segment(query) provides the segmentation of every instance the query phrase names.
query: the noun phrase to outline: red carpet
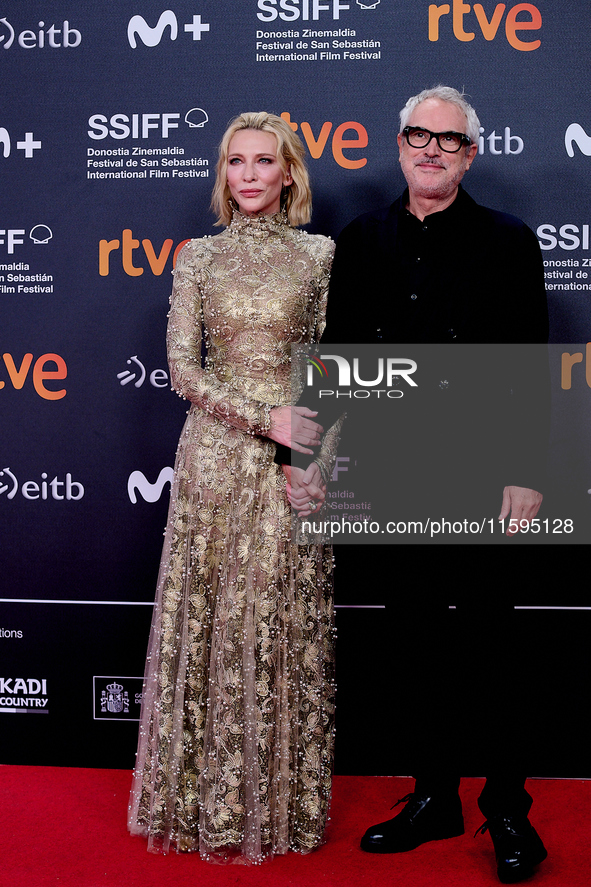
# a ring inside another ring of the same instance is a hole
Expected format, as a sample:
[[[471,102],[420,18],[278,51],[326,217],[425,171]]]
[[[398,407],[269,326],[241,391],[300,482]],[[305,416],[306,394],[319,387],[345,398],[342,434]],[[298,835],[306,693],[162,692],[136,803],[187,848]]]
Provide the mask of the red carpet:
[[[124,827],[131,774],[127,771],[38,767],[0,766],[0,832],[3,846],[0,864],[0,886],[5,887],[161,887],[223,887],[227,885],[295,887],[327,887],[366,884],[375,887],[481,887],[498,884],[489,835],[471,837],[483,820],[475,804],[482,780],[468,778],[461,783],[467,834],[462,837],[422,846],[411,853],[388,856],[367,855],[358,849],[359,837],[367,826],[390,817],[389,807],[410,790],[413,781],[401,778],[339,776],[335,780],[332,814],[327,843],[321,850],[306,856],[291,854],[257,867],[211,865],[192,855],[155,856],[146,852],[143,840],[129,837]],[[544,887],[582,887],[588,885],[591,868],[591,781],[565,780],[530,780],[527,787],[534,800],[531,819],[543,838],[550,854],[531,883]]]

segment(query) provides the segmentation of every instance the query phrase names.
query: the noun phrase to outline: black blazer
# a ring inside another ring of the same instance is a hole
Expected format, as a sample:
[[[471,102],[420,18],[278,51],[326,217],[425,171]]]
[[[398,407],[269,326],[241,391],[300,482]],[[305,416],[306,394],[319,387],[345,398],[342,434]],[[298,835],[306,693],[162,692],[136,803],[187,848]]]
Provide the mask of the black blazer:
[[[379,342],[545,343],[548,338],[548,319],[542,258],[537,238],[525,224],[514,216],[480,206],[460,187],[457,198],[449,208],[426,218],[425,224],[437,226],[436,246],[421,282],[421,296],[412,302],[404,286],[405,266],[415,258],[407,254],[402,222],[408,197],[407,191],[390,207],[360,216],[345,228],[338,238],[329,294],[326,331],[322,341],[337,343]]]
[[[425,218],[423,224],[429,228],[429,249],[419,250],[423,266],[417,265],[417,226],[422,224],[406,212],[407,191],[390,207],[361,216],[345,228],[338,239],[329,292],[326,331],[321,343],[447,343],[444,369],[440,349],[423,386],[422,414],[415,423],[415,442],[399,455],[412,463],[412,446],[422,453],[422,465],[435,463],[440,449],[436,440],[452,439],[435,472],[477,475],[479,464],[492,485],[516,485],[543,491],[545,485],[549,415],[549,380],[546,348],[502,347],[548,342],[548,317],[541,252],[535,234],[517,217],[480,206],[460,187],[456,201],[444,211]],[[471,359],[468,367],[462,364],[462,350],[452,346],[465,343],[484,344],[481,361]],[[450,465],[450,453],[457,452],[456,465]],[[421,460],[416,456],[414,470],[421,472]],[[470,439],[469,453],[462,443]],[[445,377],[446,390],[438,384]],[[382,454],[392,460],[391,450]]]
[[[458,196],[450,207],[423,220],[430,229],[430,248],[418,275],[413,250],[417,240],[408,237],[408,224],[421,224],[415,219],[405,219],[408,191],[388,208],[360,216],[345,228],[338,238],[329,291],[326,330],[320,345],[361,343],[392,344],[441,343],[450,347],[436,351],[432,368],[423,374],[420,399],[415,399],[414,412],[405,403],[397,416],[404,427],[405,435],[397,435],[397,443],[374,441],[374,462],[405,464],[407,477],[418,476],[443,477],[486,478],[498,497],[504,485],[524,486],[543,492],[545,486],[547,441],[549,430],[549,383],[546,349],[505,348],[501,345],[547,343],[548,319],[542,258],[538,242],[532,231],[516,217],[480,206],[460,187]],[[480,361],[473,362],[473,349],[468,369],[462,362],[464,352],[453,344],[485,344]],[[328,428],[347,400],[330,403],[319,412],[318,421]],[[305,467],[311,458],[279,447],[276,460]],[[357,419],[353,409],[345,422],[344,437]],[[409,280],[418,291],[416,299],[408,288]],[[445,378],[445,390],[438,383]]]

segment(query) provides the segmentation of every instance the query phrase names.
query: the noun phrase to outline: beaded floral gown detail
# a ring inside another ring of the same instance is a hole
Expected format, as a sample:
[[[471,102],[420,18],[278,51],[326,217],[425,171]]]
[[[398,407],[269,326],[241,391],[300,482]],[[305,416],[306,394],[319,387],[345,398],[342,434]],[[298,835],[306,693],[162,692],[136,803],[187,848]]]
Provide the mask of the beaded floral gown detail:
[[[333,242],[289,227],[284,216],[246,217],[236,213],[229,227],[218,236],[191,241],[181,251],[176,265],[167,340],[173,388],[192,403],[179,442],[147,661],[139,744],[129,812],[129,831],[149,837],[149,849],[167,852],[170,846],[221,860],[259,862],[263,857],[293,849],[306,852],[322,843],[330,796],[334,730],[334,641],[332,587],[332,552],[321,545],[295,545],[291,540],[291,514],[281,468],[274,463],[275,444],[267,438],[270,408],[291,402],[290,343],[316,342],[323,329]],[[320,456],[325,472],[335,455],[337,427],[325,433]],[[208,350],[205,368],[201,364],[202,337]]]

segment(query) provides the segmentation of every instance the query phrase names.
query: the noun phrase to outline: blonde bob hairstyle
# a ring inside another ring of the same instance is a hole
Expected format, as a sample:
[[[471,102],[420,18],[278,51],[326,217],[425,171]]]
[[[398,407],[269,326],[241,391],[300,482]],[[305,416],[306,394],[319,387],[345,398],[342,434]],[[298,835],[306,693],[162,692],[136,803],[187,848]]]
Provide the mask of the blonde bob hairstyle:
[[[224,135],[219,147],[219,155],[216,171],[216,180],[212,195],[211,208],[217,216],[216,225],[227,225],[231,222],[233,208],[237,208],[237,203],[233,200],[227,181],[227,174],[229,147],[232,137],[241,130],[252,130],[272,133],[277,139],[277,159],[284,173],[290,172],[293,182],[284,188],[282,199],[282,206],[286,211],[289,224],[295,226],[309,223],[311,216],[311,192],[308,173],[304,158],[304,148],[301,141],[291,128],[281,117],[264,112],[246,112],[232,120]]]

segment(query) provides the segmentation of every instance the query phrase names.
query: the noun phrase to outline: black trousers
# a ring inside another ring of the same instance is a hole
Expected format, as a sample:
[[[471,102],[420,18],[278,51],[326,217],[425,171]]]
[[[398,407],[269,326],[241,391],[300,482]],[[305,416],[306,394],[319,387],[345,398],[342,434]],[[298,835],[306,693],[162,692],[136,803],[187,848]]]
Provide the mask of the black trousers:
[[[410,759],[397,760],[397,739],[389,740],[393,773],[412,772],[417,778],[417,791],[457,792],[460,776],[487,776],[487,782],[479,803],[484,816],[528,812],[532,800],[524,788],[525,778],[539,764],[535,760],[535,671],[530,660],[525,614],[513,609],[527,576],[537,573],[537,550],[510,539],[505,546],[335,546],[337,599],[340,581],[377,589],[384,604],[391,643],[384,680],[393,719],[397,721],[396,735],[403,737],[405,749],[412,749]]]
[[[532,799],[525,788],[526,776],[510,772],[493,774],[487,777],[484,788],[478,799],[478,805],[484,816],[488,819],[498,816],[527,816],[532,804]],[[457,794],[460,786],[460,776],[445,772],[418,774],[415,779],[415,790],[419,795],[445,797]]]

